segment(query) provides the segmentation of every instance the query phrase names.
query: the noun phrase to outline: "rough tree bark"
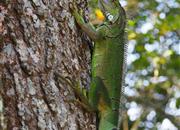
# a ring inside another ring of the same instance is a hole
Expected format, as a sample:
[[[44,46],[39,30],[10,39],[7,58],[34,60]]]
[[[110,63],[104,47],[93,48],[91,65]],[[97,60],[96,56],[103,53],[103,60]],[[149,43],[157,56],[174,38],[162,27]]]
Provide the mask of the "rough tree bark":
[[[94,114],[87,113],[77,104],[66,100],[75,99],[75,96],[70,86],[64,80],[59,80],[58,76],[62,76],[70,80],[71,82],[80,81],[81,86],[88,86],[90,79],[89,73],[90,71],[90,52],[87,44],[83,43],[81,39],[81,33],[76,27],[72,16],[69,9],[69,3],[73,0],[1,0],[0,3],[0,122],[0,129],[5,130],[66,130],[81,130],[79,129],[88,130],[95,129],[94,121],[95,122]],[[86,0],[78,0],[79,6],[85,10],[87,5]]]

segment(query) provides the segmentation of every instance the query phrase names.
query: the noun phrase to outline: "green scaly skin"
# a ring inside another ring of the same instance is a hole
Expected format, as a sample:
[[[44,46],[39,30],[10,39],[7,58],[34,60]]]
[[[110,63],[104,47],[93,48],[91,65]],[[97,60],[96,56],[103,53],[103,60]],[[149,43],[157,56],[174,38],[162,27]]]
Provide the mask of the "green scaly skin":
[[[82,16],[80,15],[75,7],[73,7],[73,14],[78,24],[83,31],[93,40],[95,44],[93,53],[92,66],[92,80],[88,98],[86,104],[88,103],[89,108],[95,111],[98,111],[100,123],[99,124],[99,130],[114,130],[118,129],[119,111],[121,91],[123,84],[124,71],[125,53],[125,46],[126,48],[124,37],[125,39],[125,30],[126,18],[124,9],[119,4],[118,0],[111,0],[107,3],[102,0],[98,0],[100,10],[102,10],[104,14],[109,13],[114,17],[112,21],[109,21],[107,17],[104,24],[96,28],[92,27],[91,23],[85,23]]]

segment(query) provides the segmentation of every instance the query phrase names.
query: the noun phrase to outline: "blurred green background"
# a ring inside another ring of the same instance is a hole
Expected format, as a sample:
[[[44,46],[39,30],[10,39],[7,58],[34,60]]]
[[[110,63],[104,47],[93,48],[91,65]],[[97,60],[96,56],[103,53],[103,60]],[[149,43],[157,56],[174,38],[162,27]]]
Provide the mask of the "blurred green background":
[[[125,106],[126,110],[124,115],[123,126],[123,130],[176,130],[180,129],[180,0],[119,0],[126,10],[128,17],[127,23],[128,23],[127,29],[128,37],[128,50],[126,84],[125,90],[126,100]]]

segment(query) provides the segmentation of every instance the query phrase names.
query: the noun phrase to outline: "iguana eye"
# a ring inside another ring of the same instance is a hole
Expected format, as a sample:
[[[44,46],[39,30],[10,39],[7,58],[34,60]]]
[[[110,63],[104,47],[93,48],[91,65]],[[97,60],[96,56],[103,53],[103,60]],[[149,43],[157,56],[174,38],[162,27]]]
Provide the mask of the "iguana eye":
[[[109,21],[112,21],[113,20],[113,16],[111,15],[109,15],[108,18]]]
[[[112,21],[114,17],[112,17],[114,16],[109,13],[107,13],[106,16],[109,21]]]

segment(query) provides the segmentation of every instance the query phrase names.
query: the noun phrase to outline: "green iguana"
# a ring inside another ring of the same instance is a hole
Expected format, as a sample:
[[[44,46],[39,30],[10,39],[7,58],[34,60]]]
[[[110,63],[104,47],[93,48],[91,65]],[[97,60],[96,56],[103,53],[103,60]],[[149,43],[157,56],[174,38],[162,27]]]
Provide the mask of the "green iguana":
[[[94,47],[92,59],[92,79],[90,89],[88,93],[88,97],[80,96],[84,98],[82,98],[83,104],[88,110],[93,111],[97,111],[98,113],[99,123],[98,130],[117,130],[119,126],[118,127],[120,100],[121,94],[121,90],[123,86],[124,76],[125,54],[126,50],[125,35],[126,17],[124,9],[121,6],[118,0],[96,0],[92,2],[97,2],[99,9],[104,13],[105,19],[103,23],[99,26],[95,28],[89,23],[85,23],[82,16],[78,12],[77,8],[74,3],[71,7],[73,14],[77,23],[80,27],[94,42]]]

